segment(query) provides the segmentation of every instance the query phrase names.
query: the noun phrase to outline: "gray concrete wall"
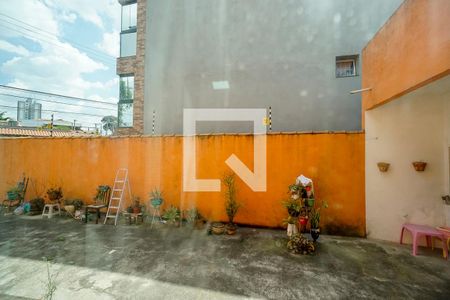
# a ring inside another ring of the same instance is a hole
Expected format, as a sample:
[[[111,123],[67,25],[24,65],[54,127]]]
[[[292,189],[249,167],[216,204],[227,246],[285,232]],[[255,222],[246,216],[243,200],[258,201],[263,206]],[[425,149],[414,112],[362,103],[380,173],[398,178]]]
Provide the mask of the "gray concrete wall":
[[[265,108],[272,107],[273,131],[361,130],[361,95],[350,95],[348,91],[361,88],[361,77],[335,78],[335,56],[358,54],[403,0],[379,0],[375,1],[359,0],[196,0],[148,0],[145,70],[145,90],[144,127],[147,134],[152,132],[152,111],[156,111],[156,134],[182,133],[182,108]],[[198,128],[200,132],[247,132],[251,130],[251,123],[201,123]],[[214,90],[211,82],[227,80],[231,87],[227,90]]]

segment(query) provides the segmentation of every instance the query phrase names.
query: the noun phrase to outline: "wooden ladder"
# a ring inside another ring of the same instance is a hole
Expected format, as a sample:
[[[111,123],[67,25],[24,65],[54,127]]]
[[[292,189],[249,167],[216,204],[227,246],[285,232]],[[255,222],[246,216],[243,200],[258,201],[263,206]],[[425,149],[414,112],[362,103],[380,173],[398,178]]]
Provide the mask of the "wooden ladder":
[[[114,218],[114,225],[116,226],[121,207],[125,189],[128,189],[129,196],[131,200],[131,192],[128,175],[128,169],[124,168],[121,168],[117,170],[115,179],[113,187],[111,191],[110,198],[106,215],[104,222],[105,225],[109,218]]]

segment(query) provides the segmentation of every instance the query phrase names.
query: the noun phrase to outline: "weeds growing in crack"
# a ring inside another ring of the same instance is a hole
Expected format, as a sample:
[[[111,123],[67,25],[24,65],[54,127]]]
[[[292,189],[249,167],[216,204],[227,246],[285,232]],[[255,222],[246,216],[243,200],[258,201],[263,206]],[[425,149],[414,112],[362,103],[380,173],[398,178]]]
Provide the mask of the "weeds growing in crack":
[[[47,282],[45,282],[46,286],[46,292],[42,299],[47,300],[51,300],[53,297],[53,295],[57,288],[55,281],[56,278],[58,274],[51,274],[51,261],[49,258],[45,257],[43,258],[46,263],[47,273]]]

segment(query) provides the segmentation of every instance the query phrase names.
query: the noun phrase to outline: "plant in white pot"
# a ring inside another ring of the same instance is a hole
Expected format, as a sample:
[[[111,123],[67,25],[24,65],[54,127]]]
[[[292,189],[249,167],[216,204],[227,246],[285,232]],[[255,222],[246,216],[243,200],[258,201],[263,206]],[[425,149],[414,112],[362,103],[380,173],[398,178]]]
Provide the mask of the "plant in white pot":
[[[288,225],[287,226],[287,236],[290,237],[298,233],[298,229],[296,223],[298,218],[297,217],[287,216],[289,217],[284,220],[284,224]]]

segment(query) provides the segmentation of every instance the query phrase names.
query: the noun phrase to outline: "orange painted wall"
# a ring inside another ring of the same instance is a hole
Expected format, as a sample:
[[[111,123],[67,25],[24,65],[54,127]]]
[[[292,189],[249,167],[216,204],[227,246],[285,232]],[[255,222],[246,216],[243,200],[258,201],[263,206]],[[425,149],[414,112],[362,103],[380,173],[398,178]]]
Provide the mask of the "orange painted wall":
[[[391,17],[362,51],[362,88],[372,87],[372,91],[363,93],[363,116],[364,111],[385,103],[446,75],[450,74],[450,0],[406,0]]]
[[[195,193],[182,191],[182,137],[166,137],[71,138],[22,138],[0,139],[0,191],[3,195],[10,186],[14,184],[23,171],[34,180],[29,189],[28,199],[42,193],[53,184],[62,186],[65,197],[80,198],[86,201],[92,201],[96,187],[101,184],[112,185],[116,169],[120,167],[129,167],[132,193],[148,201],[148,193],[156,186],[164,191],[165,205],[174,204],[185,209],[195,206],[207,217],[212,220],[226,220],[223,192],[203,192]],[[316,198],[327,200],[330,206],[323,214],[323,228],[332,233],[364,236],[365,232],[364,157],[364,133],[340,133],[336,134],[287,134],[267,135],[267,171],[267,192],[253,192],[239,179],[237,180],[238,198],[244,205],[236,218],[237,223],[273,227],[280,227],[287,214],[281,203],[287,196],[287,186],[295,181],[296,176],[303,174],[315,180]],[[233,152],[251,169],[253,162],[253,137],[249,135],[213,135],[197,137],[197,178],[221,178],[224,173],[230,171],[224,162]]]

